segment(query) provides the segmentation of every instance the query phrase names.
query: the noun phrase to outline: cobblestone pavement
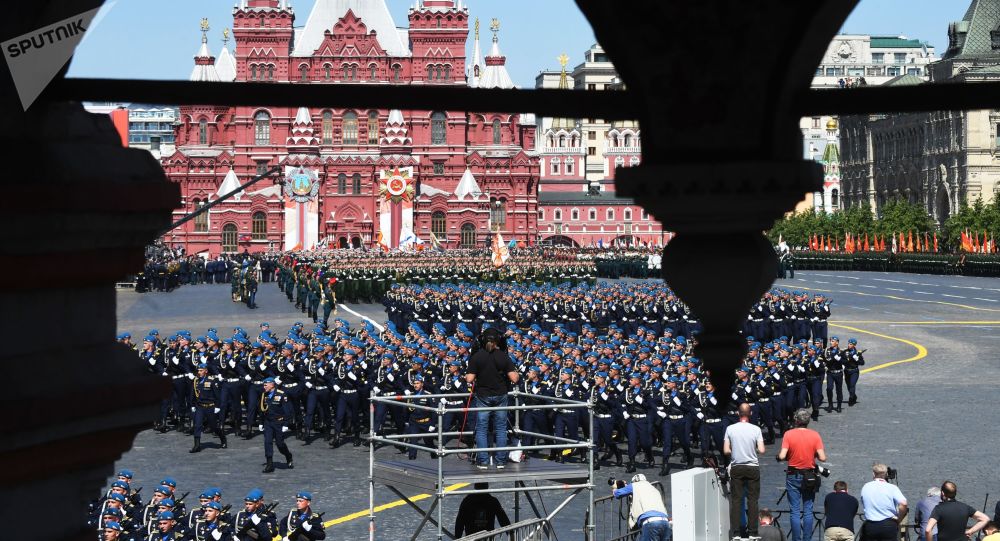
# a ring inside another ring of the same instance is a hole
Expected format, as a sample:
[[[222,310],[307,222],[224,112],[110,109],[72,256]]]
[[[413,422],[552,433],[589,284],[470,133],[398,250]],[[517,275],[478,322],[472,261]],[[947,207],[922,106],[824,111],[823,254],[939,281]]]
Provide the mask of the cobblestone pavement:
[[[794,280],[780,280],[778,285],[791,289],[827,292],[835,300],[830,335],[858,338],[869,366],[859,385],[860,403],[839,413],[823,414],[812,426],[823,435],[833,476],[824,481],[823,493],[831,489],[834,480],[846,480],[855,494],[870,477],[870,464],[877,459],[899,469],[899,486],[914,504],[928,488],[947,478],[958,483],[960,499],[980,508],[987,493],[999,494],[995,399],[1000,367],[993,348],[1000,343],[1000,279],[849,272],[799,272]],[[137,436],[134,447],[117,464],[136,471],[135,485],[151,488],[165,474],[177,478],[180,492],[191,490],[191,501],[207,486],[222,486],[226,502],[238,503],[250,488],[262,487],[268,501],[280,500],[286,512],[297,489],[312,490],[316,509],[338,523],[329,527],[329,539],[363,539],[368,537],[368,464],[366,447],[345,446],[332,451],[321,440],[308,447],[291,438],[290,446],[295,455],[295,469],[262,476],[262,437],[249,441],[230,437],[230,449],[210,448],[197,455],[189,455],[190,437],[146,431]],[[281,334],[293,323],[304,319],[272,284],[261,284],[258,311],[230,301],[226,285],[185,286],[173,292],[140,294],[124,290],[118,294],[119,329],[140,338],[151,327],[164,334],[187,328],[198,335],[211,326],[223,333],[241,325],[252,334],[264,320]],[[391,504],[377,513],[377,539],[409,539],[419,520],[417,514],[381,485],[375,492],[375,505]],[[785,479],[771,446],[763,460],[761,505],[787,510],[787,500],[776,506]],[[561,539],[581,539],[586,499],[580,498],[571,503],[556,522]],[[364,316],[380,322],[385,318],[380,304],[343,306],[338,315],[355,324]],[[604,467],[597,475],[595,497],[607,495],[606,477],[625,477],[624,470]],[[445,498],[445,525],[450,529],[460,499]],[[551,511],[558,501],[555,495],[544,496],[544,507]],[[653,479],[667,480],[656,476],[657,469],[640,470]],[[513,497],[500,496],[509,509],[513,509]],[[385,448],[379,452],[389,458],[400,456]],[[530,508],[522,507],[522,519],[531,516]],[[434,539],[428,528],[420,539]]]

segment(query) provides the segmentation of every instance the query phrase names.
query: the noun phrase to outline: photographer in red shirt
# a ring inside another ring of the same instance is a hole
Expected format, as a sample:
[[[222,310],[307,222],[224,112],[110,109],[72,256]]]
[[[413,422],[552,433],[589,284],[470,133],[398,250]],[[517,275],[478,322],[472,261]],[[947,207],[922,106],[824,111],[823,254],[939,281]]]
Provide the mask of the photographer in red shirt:
[[[826,462],[826,457],[822,440],[818,432],[807,428],[811,419],[809,410],[799,409],[792,415],[795,427],[783,435],[781,450],[775,459],[779,461],[788,460],[786,488],[791,510],[791,541],[802,541],[811,537],[813,526],[813,507],[816,493],[820,485],[819,475],[817,469],[816,459]]]

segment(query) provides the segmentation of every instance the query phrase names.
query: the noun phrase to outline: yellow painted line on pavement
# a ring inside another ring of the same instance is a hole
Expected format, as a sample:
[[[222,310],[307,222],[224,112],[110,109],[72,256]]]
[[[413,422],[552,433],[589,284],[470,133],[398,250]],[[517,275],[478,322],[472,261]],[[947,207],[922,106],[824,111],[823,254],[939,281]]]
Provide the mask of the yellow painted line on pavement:
[[[894,295],[865,293],[861,292],[846,290],[839,290],[812,288],[803,286],[796,286],[796,289],[821,292],[852,294],[861,296],[876,297],[909,302],[929,303],[956,307],[968,310],[990,312],[1000,312],[1000,309],[986,308],[945,301],[941,301],[902,297]]]
[[[361,518],[369,516],[369,511],[366,509],[357,512],[324,522],[324,527],[329,527]],[[406,505],[406,500],[399,499],[395,501],[380,505],[374,508],[375,513]],[[445,487],[445,492],[457,490],[467,487],[470,483],[459,483]],[[423,493],[409,498],[413,502],[420,501],[431,497],[431,494]]]
[[[927,326],[944,325],[968,325],[991,326],[1000,325],[1000,321],[895,321],[873,320],[829,320],[830,325],[839,324],[877,324],[900,325],[923,325]]]
[[[864,374],[901,364],[918,361],[927,357],[928,351],[926,347],[913,341],[865,330],[855,327],[840,324],[830,323],[830,326],[883,338],[904,343],[913,347],[917,350],[916,354],[908,358],[884,363],[861,370],[861,373]]]

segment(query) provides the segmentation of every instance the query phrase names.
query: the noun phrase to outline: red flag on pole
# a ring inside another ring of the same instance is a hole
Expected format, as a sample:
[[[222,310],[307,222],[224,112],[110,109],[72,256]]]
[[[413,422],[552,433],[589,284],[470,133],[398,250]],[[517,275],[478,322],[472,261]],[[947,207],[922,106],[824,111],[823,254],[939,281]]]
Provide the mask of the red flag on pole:
[[[935,231],[933,235],[933,248],[935,253],[939,252],[938,251],[938,241],[936,231]]]
[[[902,232],[899,232],[899,252],[901,253],[906,251],[905,248],[906,247],[905,236]]]
[[[916,253],[917,252],[922,252],[922,245],[921,245],[919,233],[916,237],[915,248]]]
[[[839,238],[836,238],[835,241],[835,250],[839,252],[840,250],[839,242]]]
[[[975,253],[979,253],[980,249],[979,243],[978,234],[973,233],[973,237],[972,250]]]
[[[869,236],[867,232],[865,234],[864,246],[863,244],[864,251],[871,251],[869,241]]]

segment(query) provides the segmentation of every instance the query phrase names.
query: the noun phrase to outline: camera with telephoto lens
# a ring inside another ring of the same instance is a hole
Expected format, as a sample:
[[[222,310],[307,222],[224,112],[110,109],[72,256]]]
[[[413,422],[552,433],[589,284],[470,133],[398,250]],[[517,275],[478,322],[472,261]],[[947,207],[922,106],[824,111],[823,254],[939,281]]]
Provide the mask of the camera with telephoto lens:
[[[897,478],[898,470],[890,467],[887,467],[887,480],[896,480]]]
[[[612,476],[607,480],[609,486],[611,486],[617,489],[625,487],[627,483],[623,480],[619,480]]]
[[[824,477],[829,477],[832,473],[830,469],[825,467],[821,465],[817,465],[817,473],[818,473]]]

